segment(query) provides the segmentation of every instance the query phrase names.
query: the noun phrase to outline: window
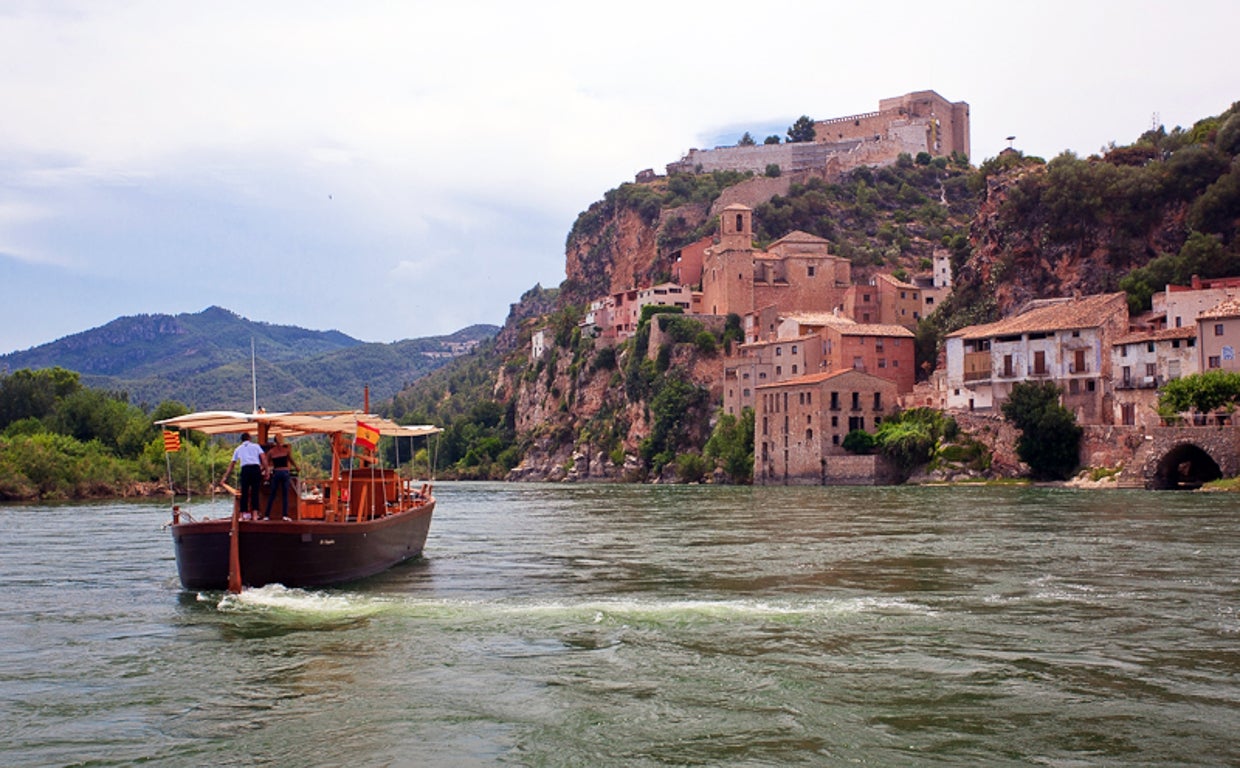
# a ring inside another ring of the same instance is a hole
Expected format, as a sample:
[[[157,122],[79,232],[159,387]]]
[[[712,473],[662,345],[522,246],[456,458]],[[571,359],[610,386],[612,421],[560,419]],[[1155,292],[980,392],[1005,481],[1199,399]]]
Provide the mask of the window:
[[[798,349],[797,345],[792,345],[791,350],[791,354],[795,355],[798,351]]]
[[[807,392],[806,395],[806,404],[808,405],[812,405],[812,392]]]
[[[838,428],[838,416],[831,416],[831,424],[832,428]]]
[[[1074,395],[1079,394],[1080,389],[1079,386],[1079,380],[1075,379],[1071,379],[1069,382],[1069,394]]]
[[[1155,350],[1155,344],[1152,340],[1147,343],[1147,352],[1153,353]]]
[[[775,349],[775,356],[782,356],[782,347],[778,345]]]
[[[1214,324],[1214,336],[1222,336],[1224,333],[1224,327],[1222,323]]]
[[[805,439],[807,442],[812,441],[813,437],[813,429],[807,429],[805,433]]]
[[[838,446],[840,443],[840,438],[838,434],[834,434],[833,437],[833,445]]]
[[[851,405],[852,403],[852,410],[860,410],[860,392],[852,392]]]
[[[1220,356],[1209,356],[1208,359],[1208,368],[1213,369],[1217,369],[1221,367],[1221,363]]]
[[[875,392],[873,395],[873,410],[878,411],[883,409],[881,392]]]
[[[1157,371],[1157,367],[1156,363],[1147,363],[1146,365],[1145,376],[1152,377],[1156,376]]]
[[[798,366],[797,364],[793,364],[791,369],[791,373],[794,375],[798,373]]]
[[[814,265],[809,265],[807,268],[807,277],[814,277],[816,269]]]
[[[768,419],[765,415],[762,420],[762,434],[767,436],[768,432]]]
[[[782,366],[776,366],[775,369],[775,375],[778,376],[782,375]]]
[[[886,362],[887,362],[885,358],[880,358],[878,361],[878,368],[883,369],[887,368]]]
[[[839,401],[839,392],[831,392],[830,399],[830,410],[839,410],[840,406]]]
[[[743,397],[746,398],[750,397],[751,393],[751,389],[745,388],[747,389],[743,389]]]

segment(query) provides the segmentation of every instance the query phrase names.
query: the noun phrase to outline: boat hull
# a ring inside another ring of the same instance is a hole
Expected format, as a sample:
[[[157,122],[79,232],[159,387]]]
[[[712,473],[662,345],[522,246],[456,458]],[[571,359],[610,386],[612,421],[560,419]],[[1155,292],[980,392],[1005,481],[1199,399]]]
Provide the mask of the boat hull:
[[[255,587],[276,583],[289,587],[322,587],[353,581],[379,573],[399,563],[421,555],[428,534],[435,503],[433,499],[413,509],[363,522],[283,521],[239,521],[239,561],[243,586]],[[225,519],[174,524],[171,529],[180,581],[187,590],[222,590],[228,588],[229,554],[231,519]]]

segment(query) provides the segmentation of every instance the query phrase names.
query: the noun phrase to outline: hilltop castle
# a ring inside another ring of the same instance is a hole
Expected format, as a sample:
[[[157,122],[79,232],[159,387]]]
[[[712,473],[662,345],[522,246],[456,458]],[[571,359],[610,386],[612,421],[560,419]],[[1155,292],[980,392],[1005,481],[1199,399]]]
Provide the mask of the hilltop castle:
[[[814,122],[815,138],[810,142],[719,147],[705,150],[692,149],[680,160],[666,165],[667,173],[707,173],[718,170],[763,172],[772,164],[786,172],[824,168],[834,165],[834,170],[845,171],[863,165],[884,165],[894,162],[902,152],[913,156],[925,151],[934,156],[947,156],[958,153],[967,157],[970,153],[969,105],[965,102],[949,102],[931,89],[880,100],[878,111]]]

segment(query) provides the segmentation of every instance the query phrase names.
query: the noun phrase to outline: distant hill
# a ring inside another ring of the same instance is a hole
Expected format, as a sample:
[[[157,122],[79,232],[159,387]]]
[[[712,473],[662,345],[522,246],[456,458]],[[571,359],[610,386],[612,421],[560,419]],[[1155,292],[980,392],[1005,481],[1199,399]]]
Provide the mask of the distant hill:
[[[372,403],[388,398],[415,380],[459,355],[468,354],[478,342],[495,336],[498,326],[476,325],[445,336],[420,338],[386,344],[362,342],[338,331],[317,331],[253,321],[214,305],[196,314],[130,316],[26,350],[0,356],[0,371],[57,366],[79,372],[87,386],[128,392],[131,403],[152,404],[171,398],[198,409],[250,409],[252,402],[250,352],[253,339],[259,405],[269,410],[361,408],[364,386],[369,385]]]

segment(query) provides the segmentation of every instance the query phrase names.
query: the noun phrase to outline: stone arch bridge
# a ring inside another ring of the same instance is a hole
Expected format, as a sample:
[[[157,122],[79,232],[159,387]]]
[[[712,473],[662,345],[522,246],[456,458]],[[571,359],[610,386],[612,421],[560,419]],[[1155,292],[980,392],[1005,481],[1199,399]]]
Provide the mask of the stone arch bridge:
[[[1192,489],[1217,478],[1240,476],[1240,427],[1229,425],[1155,427],[1148,432],[1142,445],[1135,453],[1131,466],[1139,468],[1140,476],[1131,480],[1129,484],[1153,490]]]

